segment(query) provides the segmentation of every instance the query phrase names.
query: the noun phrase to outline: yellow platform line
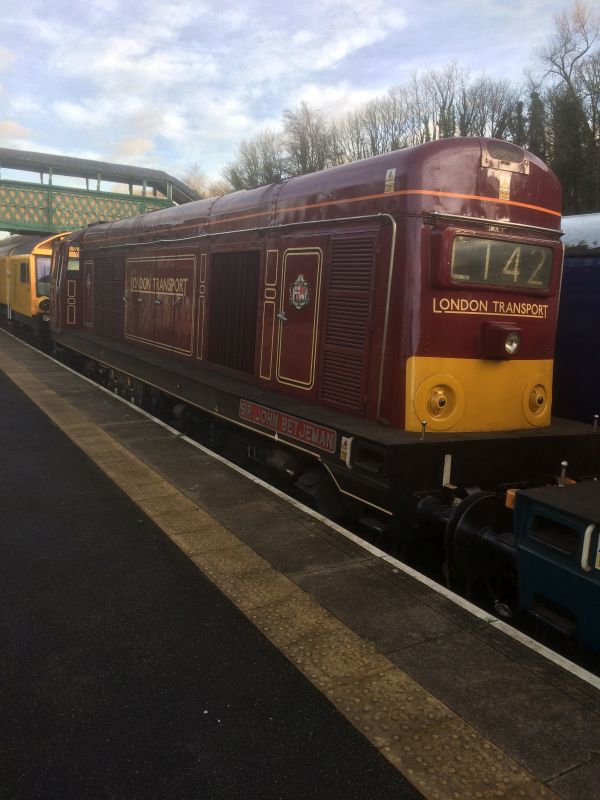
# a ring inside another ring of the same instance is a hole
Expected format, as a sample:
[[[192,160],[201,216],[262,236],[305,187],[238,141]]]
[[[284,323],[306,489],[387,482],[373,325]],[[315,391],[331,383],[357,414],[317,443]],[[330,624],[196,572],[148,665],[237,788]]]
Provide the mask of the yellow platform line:
[[[0,350],[0,369],[130,498],[271,641],[428,800],[508,800],[558,797],[534,776],[316,602],[299,587],[224,528],[213,517],[159,475],[6,353]]]

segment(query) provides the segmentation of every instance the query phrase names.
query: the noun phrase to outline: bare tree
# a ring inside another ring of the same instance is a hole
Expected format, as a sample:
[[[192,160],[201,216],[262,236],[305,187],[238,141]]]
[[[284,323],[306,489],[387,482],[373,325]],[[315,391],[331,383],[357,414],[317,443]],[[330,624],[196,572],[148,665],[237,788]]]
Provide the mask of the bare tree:
[[[238,149],[235,160],[224,169],[224,177],[233,190],[246,189],[279,181],[287,175],[283,143],[280,133],[266,129],[258,133],[253,139],[244,140]]]
[[[414,74],[409,80],[406,86],[407,92],[408,114],[407,146],[420,144],[431,140],[433,123],[432,114],[433,99],[430,82],[426,79],[421,78],[418,74]]]
[[[336,162],[336,157],[333,132],[330,124],[326,122],[324,115],[319,111],[311,108],[303,101],[298,108],[284,111],[283,138],[287,159],[289,173],[295,175],[305,174],[326,168]]]
[[[340,121],[335,126],[336,149],[339,153],[343,153],[347,161],[357,161],[369,157],[367,139],[364,128],[364,116],[362,110],[356,110],[349,113]]]
[[[195,163],[187,169],[181,179],[184,183],[196,191],[201,198],[213,197],[222,195],[231,191],[231,187],[223,180],[208,178],[197,163]]]
[[[205,197],[207,179],[205,174],[196,161],[194,164],[190,166],[182,176],[181,179],[185,184],[196,191],[200,197]]]
[[[457,116],[462,88],[467,80],[466,73],[455,64],[451,63],[440,69],[413,75],[406,86],[408,110],[405,141],[408,146],[442,138],[454,136],[457,130]]]
[[[454,62],[442,69],[431,71],[426,78],[430,83],[430,89],[432,100],[432,110],[433,138],[448,138],[454,136],[456,131],[456,112],[457,98],[466,79],[465,75]]]
[[[405,87],[399,85],[391,88],[385,96],[375,98],[359,109],[349,113],[335,125],[338,157],[338,163],[345,161],[354,161],[388,152],[406,146],[409,136],[410,123],[407,93]]]
[[[519,97],[518,92],[506,80],[496,80],[483,76],[472,83],[467,90],[469,101],[469,115],[470,125],[465,135],[488,136],[495,138],[505,138],[508,132],[512,116],[515,112]]]
[[[544,77],[553,76],[573,91],[576,91],[582,69],[591,55],[600,35],[600,18],[597,12],[592,12],[586,3],[581,0],[575,0],[572,9],[560,13],[555,16],[555,30],[548,44],[538,52],[539,60],[546,66],[546,73]]]
[[[544,72],[539,85],[547,87],[545,97],[551,110],[548,135],[550,163],[565,188],[565,207],[567,211],[596,210],[600,204],[600,15],[581,0],[575,0],[571,8],[555,16],[555,29],[547,45],[537,53]]]
[[[483,102],[481,95],[481,85],[463,83],[460,89],[457,99],[457,129],[460,136],[473,136],[477,126],[477,122],[480,113],[479,110]]]
[[[407,92],[404,86],[396,85],[389,90],[385,101],[385,115],[387,128],[386,141],[389,146],[388,150],[394,150],[407,146],[409,129],[409,106]]]

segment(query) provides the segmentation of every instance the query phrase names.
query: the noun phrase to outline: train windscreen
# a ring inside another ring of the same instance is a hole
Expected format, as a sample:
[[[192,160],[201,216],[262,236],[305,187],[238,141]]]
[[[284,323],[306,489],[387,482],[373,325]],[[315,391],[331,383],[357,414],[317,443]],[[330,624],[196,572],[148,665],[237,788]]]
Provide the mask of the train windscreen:
[[[35,262],[36,266],[36,293],[38,297],[43,296],[49,296],[50,292],[51,262],[51,256],[36,256]]]

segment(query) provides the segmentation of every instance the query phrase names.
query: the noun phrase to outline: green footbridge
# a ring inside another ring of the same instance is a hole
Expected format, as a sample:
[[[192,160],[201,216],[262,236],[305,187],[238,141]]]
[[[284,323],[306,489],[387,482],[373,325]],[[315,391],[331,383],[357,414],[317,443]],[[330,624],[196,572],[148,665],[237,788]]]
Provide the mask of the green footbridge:
[[[152,210],[181,204],[198,199],[198,194],[184,183],[162,171],[78,158],[0,148],[0,230],[12,233],[57,233],[77,229],[96,222],[116,220],[141,214]]]

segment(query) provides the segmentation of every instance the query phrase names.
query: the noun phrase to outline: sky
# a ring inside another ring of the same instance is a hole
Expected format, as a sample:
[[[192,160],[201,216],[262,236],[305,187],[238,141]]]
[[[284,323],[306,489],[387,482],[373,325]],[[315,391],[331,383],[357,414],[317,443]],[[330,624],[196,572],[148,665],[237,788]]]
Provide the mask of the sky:
[[[475,74],[521,82],[537,48],[545,43],[553,30],[553,15],[571,6],[568,0],[302,0],[295,2],[256,0],[85,0],[0,0],[2,31],[0,39],[0,146],[150,167],[181,178],[195,165],[210,178],[217,178],[226,164],[234,159],[238,145],[264,128],[279,129],[283,111],[306,101],[310,106],[340,115],[385,92],[416,72],[455,63]]]

